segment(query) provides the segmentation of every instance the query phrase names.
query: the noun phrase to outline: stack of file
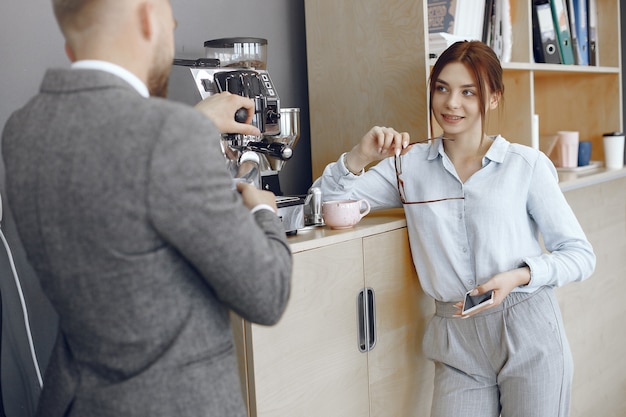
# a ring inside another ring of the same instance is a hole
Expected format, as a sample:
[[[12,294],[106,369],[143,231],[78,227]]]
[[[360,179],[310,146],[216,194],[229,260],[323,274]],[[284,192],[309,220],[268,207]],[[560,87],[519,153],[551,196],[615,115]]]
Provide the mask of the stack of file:
[[[596,0],[533,0],[532,8],[533,18],[533,47],[535,62],[544,63],[587,65],[598,65],[597,34],[597,11]]]
[[[448,47],[455,42],[462,40],[480,40],[492,47],[502,62],[510,61],[512,44],[510,8],[509,0],[428,0],[429,53],[430,58],[436,58]]]

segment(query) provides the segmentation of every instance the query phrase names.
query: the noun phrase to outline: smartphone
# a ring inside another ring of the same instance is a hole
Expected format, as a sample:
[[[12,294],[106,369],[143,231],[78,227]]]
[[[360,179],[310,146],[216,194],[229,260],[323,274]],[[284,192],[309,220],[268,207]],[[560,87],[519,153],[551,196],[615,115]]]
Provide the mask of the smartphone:
[[[471,296],[470,293],[474,290],[469,290],[465,295],[464,301],[462,309],[462,315],[466,315],[481,308],[494,302],[494,294],[491,290],[483,294],[475,296]]]

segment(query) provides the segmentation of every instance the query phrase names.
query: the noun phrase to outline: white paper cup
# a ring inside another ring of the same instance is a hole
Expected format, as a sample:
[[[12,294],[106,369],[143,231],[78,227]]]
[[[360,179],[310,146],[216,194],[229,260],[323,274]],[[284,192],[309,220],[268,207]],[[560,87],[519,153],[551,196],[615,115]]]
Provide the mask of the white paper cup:
[[[623,133],[619,132],[615,132],[611,133],[603,134],[603,141],[605,160],[605,165],[607,169],[620,169],[624,167],[624,152],[625,138]]]

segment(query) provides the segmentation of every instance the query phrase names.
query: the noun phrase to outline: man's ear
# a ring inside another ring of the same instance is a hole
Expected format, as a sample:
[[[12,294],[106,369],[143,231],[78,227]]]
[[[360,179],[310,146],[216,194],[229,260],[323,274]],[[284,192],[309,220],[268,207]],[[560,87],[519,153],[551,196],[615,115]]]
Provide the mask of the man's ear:
[[[154,34],[155,25],[154,18],[154,7],[151,1],[144,1],[139,3],[137,11],[139,19],[140,32],[145,39],[148,40],[152,38]]]
[[[73,51],[67,42],[66,42],[64,47],[66,55],[70,61],[71,63],[76,62],[76,58],[74,53]]]

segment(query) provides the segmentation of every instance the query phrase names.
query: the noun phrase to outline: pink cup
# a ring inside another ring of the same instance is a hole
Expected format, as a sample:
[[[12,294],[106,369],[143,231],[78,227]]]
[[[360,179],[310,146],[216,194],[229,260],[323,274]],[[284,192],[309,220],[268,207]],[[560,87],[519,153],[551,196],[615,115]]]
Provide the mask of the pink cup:
[[[574,168],[578,166],[578,157],[579,135],[579,131],[559,131],[557,134],[557,139],[556,148],[558,157],[557,162],[558,160],[557,166],[565,168]]]
[[[359,200],[337,200],[324,202],[322,205],[322,213],[325,224],[329,226],[333,229],[343,229],[350,228],[357,224],[362,218],[370,212],[370,205],[368,201],[364,199]]]

